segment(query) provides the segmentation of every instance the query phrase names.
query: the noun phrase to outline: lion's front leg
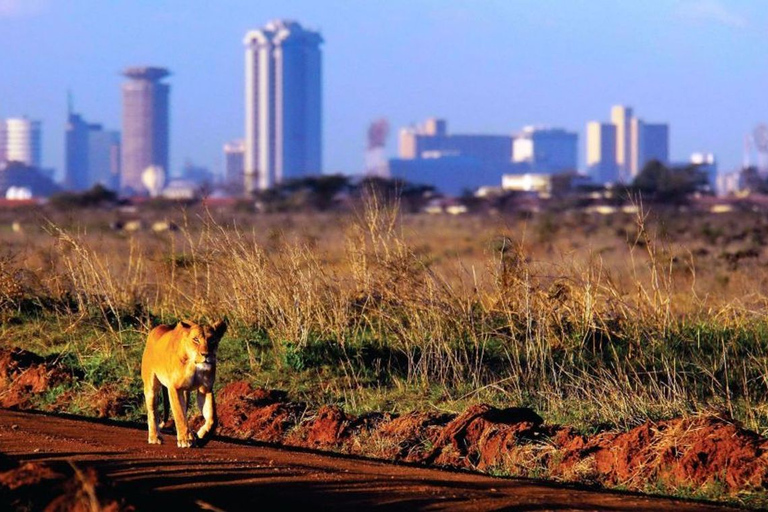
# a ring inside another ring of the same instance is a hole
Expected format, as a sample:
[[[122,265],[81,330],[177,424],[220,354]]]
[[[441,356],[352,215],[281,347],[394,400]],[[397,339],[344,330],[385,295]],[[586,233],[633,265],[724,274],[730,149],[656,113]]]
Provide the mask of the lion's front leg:
[[[203,426],[197,431],[197,437],[202,439],[214,429],[216,421],[215,406],[214,396],[212,391],[205,393],[198,391],[197,399],[199,408],[201,409],[205,422]]]
[[[161,444],[162,440],[158,434],[158,426],[156,410],[157,392],[161,385],[155,376],[152,376],[145,379],[144,386],[145,401],[147,410],[148,436],[148,444]]]
[[[184,392],[176,389],[169,389],[169,398],[172,412],[177,433],[177,446],[187,448],[192,446],[194,439],[193,435],[189,431],[185,413],[186,408],[182,402],[185,399]]]

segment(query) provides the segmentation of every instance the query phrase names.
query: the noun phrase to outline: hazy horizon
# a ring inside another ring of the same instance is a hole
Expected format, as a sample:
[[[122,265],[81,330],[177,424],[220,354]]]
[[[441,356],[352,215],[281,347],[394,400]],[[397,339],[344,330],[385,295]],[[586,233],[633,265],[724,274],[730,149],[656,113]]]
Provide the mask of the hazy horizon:
[[[387,154],[395,156],[397,129],[433,115],[447,119],[450,132],[510,134],[532,124],[566,128],[579,133],[580,165],[584,162],[585,124],[592,120],[608,121],[612,104],[631,105],[641,119],[670,124],[670,156],[673,161],[687,160],[692,151],[714,152],[723,171],[741,165],[745,135],[768,116],[763,94],[768,72],[763,60],[768,44],[768,13],[758,1],[674,0],[641,3],[597,1],[471,1],[432,0],[372,2],[294,0],[252,2],[233,0],[222,4],[176,0],[111,3],[82,0],[0,0],[0,70],[0,117],[26,116],[43,121],[43,165],[63,171],[67,91],[73,92],[75,111],[109,129],[121,130],[121,70],[132,65],[157,65],[171,70],[171,169],[175,174],[186,160],[221,171],[223,143],[243,136],[244,34],[276,18],[292,18],[323,35],[324,172],[356,172],[363,168],[366,129],[371,121],[385,116],[392,126]]]

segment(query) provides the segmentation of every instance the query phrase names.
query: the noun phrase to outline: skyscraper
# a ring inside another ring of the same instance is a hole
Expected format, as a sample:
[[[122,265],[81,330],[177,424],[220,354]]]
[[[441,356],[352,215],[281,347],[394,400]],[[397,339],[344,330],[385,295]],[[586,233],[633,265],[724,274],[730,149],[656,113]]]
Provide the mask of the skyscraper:
[[[64,184],[65,188],[71,190],[85,190],[100,184],[112,190],[118,190],[120,174],[119,170],[120,160],[120,134],[115,131],[104,130],[100,124],[89,123],[80,115],[73,112],[70,100],[65,135],[66,154]]]
[[[169,96],[170,86],[160,81],[170,74],[167,69],[156,67],[134,67],[126,69],[123,73],[129,80],[123,84],[123,124],[121,188],[125,191],[144,194],[146,190],[142,182],[142,173],[148,166],[160,166],[167,174],[169,170]]]
[[[321,172],[322,165],[321,72],[321,58],[320,45],[323,41],[319,33],[304,29],[298,22],[287,20],[276,20],[268,23],[264,28],[248,32],[243,40],[246,47],[245,64],[245,150],[244,161],[245,191],[265,190],[284,180]]]
[[[641,119],[634,116],[632,108],[618,105],[611,108],[611,125],[591,121],[587,126],[587,166],[596,178],[604,182],[617,182],[629,183],[638,175],[649,161],[654,160],[667,164],[669,160],[669,126],[665,124],[656,124],[646,123]],[[615,157],[609,156],[612,151]]]
[[[631,168],[632,152],[631,121],[633,116],[633,112],[632,108],[619,105],[612,107],[611,114],[611,121],[616,128],[616,163],[618,167],[619,176],[619,180],[623,182],[628,182],[632,174]]]
[[[602,183],[616,183],[619,179],[617,162],[616,139],[617,128],[614,124],[593,121],[587,124],[587,148],[586,163],[589,172],[596,181]]]
[[[31,167],[40,168],[41,164],[41,122],[23,118],[11,118],[0,121],[0,161],[11,162],[18,162]]]

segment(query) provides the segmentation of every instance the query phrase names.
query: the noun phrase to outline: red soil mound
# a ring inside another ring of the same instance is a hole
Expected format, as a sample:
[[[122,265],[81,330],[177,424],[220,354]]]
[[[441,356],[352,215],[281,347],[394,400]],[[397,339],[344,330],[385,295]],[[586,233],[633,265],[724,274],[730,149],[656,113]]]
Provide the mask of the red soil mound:
[[[482,469],[503,464],[505,455],[511,450],[523,443],[541,435],[540,427],[544,420],[529,408],[518,408],[498,409],[488,405],[480,404],[471,407],[447,425],[442,431],[432,450],[423,457],[424,462],[457,467],[475,467]]]
[[[299,421],[306,409],[305,404],[290,402],[286,401],[286,393],[278,391],[259,389],[254,389],[246,382],[238,381],[227,385],[217,394],[217,403],[218,431],[223,434],[241,436],[260,441],[277,443],[283,441],[286,435]]]
[[[577,452],[580,458],[593,457],[595,470],[605,482],[637,488],[644,482],[660,481],[673,486],[701,486],[718,481],[734,491],[750,488],[768,488],[768,440],[729,421],[713,416],[700,416],[645,424],[625,433],[608,433],[596,436]]]
[[[768,488],[768,440],[729,421],[711,416],[692,417],[642,425],[624,433],[606,432],[587,438],[571,428],[545,424],[540,416],[528,408],[499,409],[488,405],[473,405],[460,415],[414,412],[399,417],[378,413],[355,417],[334,406],[326,406],[313,413],[304,405],[288,401],[285,393],[251,388],[247,383],[238,382],[226,386],[219,395],[218,408],[222,433],[260,440],[314,448],[332,448],[368,456],[482,470],[502,469],[511,474],[544,476],[571,481],[583,481],[641,490],[653,481],[673,487],[696,487],[717,482],[734,491]]]
[[[67,379],[71,376],[52,361],[22,349],[15,348],[11,349],[0,349],[0,407],[27,408],[31,406],[30,396],[44,392],[53,386]]]

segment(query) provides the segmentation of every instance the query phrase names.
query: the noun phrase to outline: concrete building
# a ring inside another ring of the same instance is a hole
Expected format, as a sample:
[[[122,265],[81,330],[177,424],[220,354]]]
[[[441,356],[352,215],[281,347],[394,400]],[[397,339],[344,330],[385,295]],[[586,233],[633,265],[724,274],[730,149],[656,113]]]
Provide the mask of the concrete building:
[[[603,123],[595,121],[587,123],[587,140],[586,157],[587,171],[597,183],[614,183],[619,181],[619,171],[617,163],[616,138],[617,130],[615,125],[610,123]]]
[[[516,172],[521,166],[512,163],[512,151],[513,137],[508,135],[449,134],[446,120],[435,118],[431,118],[419,125],[400,129],[399,140],[398,158],[388,160],[388,174],[394,178],[400,178],[413,183],[433,185],[443,193],[457,195],[474,190],[481,186],[499,182],[503,174]]]
[[[514,139],[512,158],[513,162],[520,164],[525,164],[530,172],[537,173],[556,174],[568,171],[576,171],[578,164],[578,134],[561,129],[539,128],[529,126],[524,128],[522,132]]]
[[[510,163],[511,158],[513,137],[505,135],[449,134],[446,120],[435,118],[430,118],[420,125],[401,129],[399,136],[399,158],[406,159],[435,158],[442,156],[457,156],[472,157],[484,162]]]
[[[166,69],[157,67],[134,67],[126,69],[123,74],[129,79],[123,85],[123,131],[121,167],[121,188],[124,192],[144,195],[147,191],[142,182],[142,173],[148,166],[159,166],[167,173],[169,169],[169,98],[170,86],[160,81],[171,73]]]
[[[41,164],[41,125],[40,121],[31,120],[25,117],[0,120],[0,162],[4,163],[17,162],[40,170]]]
[[[118,190],[120,185],[120,134],[115,131],[107,131],[99,124],[89,123],[85,121],[81,115],[73,113],[70,107],[65,132],[65,149],[66,153],[65,166],[64,187],[69,190],[82,191],[99,184],[111,190]]]
[[[665,164],[669,164],[669,128],[667,124],[650,124],[640,121],[640,125],[639,136],[636,143],[638,148],[637,157],[633,164],[633,176],[637,175],[650,160],[657,160]]]
[[[616,129],[616,161],[618,168],[619,176],[619,180],[623,182],[630,182],[631,172],[631,149],[632,145],[631,138],[631,120],[633,116],[633,112],[632,108],[619,105],[611,107],[611,121]]]
[[[235,140],[224,145],[223,149],[224,153],[225,183],[234,190],[242,191],[244,176],[244,158],[245,148],[243,140]]]
[[[698,169],[706,174],[710,189],[719,195],[724,195],[720,188],[717,160],[713,153],[696,152],[696,153],[691,154],[690,160],[691,164],[696,165]]]
[[[287,20],[275,20],[267,24],[264,28],[248,32],[245,37],[245,109],[244,172],[246,193],[267,189],[284,180],[322,172],[321,56],[320,45],[323,41],[319,33],[304,29],[298,22]]]
[[[609,180],[604,177],[599,178],[602,182],[614,181],[630,183],[650,160],[658,160],[667,165],[669,161],[669,126],[665,124],[657,124],[645,123],[642,119],[635,117],[631,107],[618,105],[611,108],[611,121],[615,134],[611,134],[609,129],[604,124],[597,122],[588,122],[587,151],[587,165],[593,175],[607,176],[614,173],[611,171],[612,163],[609,157],[611,138],[615,141],[613,145],[614,149],[616,170],[616,180]]]

